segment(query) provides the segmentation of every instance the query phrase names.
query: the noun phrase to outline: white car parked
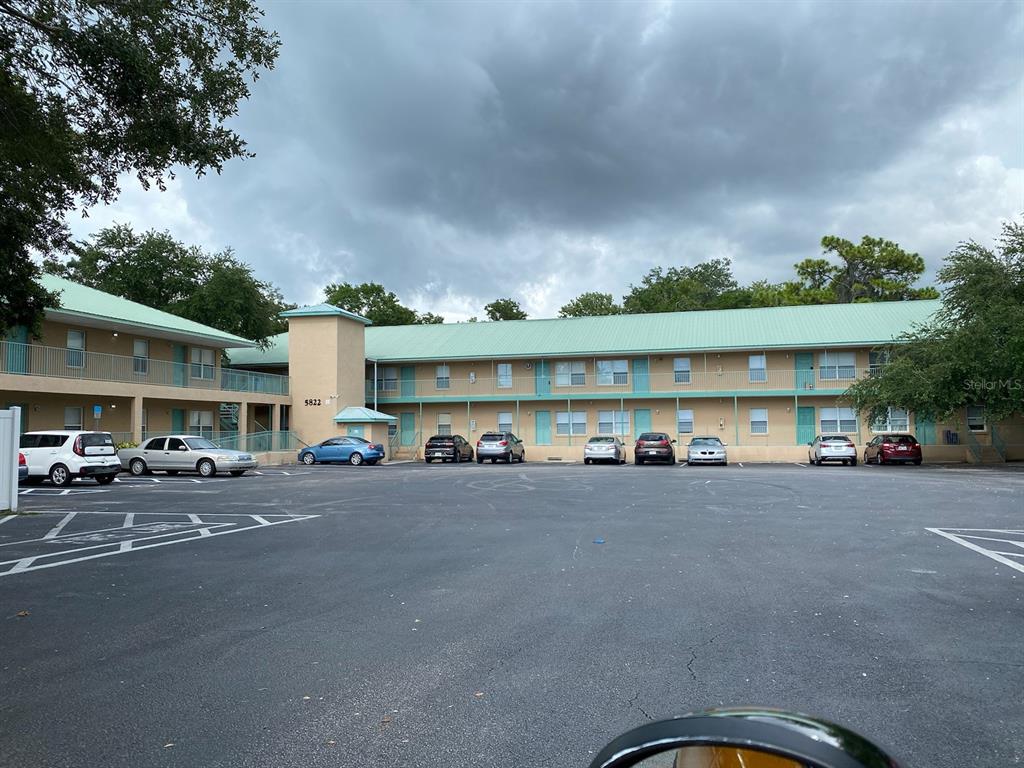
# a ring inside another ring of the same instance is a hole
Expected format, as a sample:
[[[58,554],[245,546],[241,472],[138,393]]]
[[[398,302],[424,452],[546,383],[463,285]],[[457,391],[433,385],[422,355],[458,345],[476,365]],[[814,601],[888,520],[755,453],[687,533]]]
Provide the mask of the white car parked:
[[[122,468],[110,433],[91,431],[49,430],[21,434],[19,450],[25,456],[29,474],[24,482],[31,484],[38,484],[49,478],[54,485],[67,486],[77,477],[95,479],[101,486],[111,483]]]
[[[808,462],[818,466],[830,461],[839,461],[844,465],[849,464],[853,466],[857,466],[857,453],[856,446],[847,435],[819,435],[809,444]]]

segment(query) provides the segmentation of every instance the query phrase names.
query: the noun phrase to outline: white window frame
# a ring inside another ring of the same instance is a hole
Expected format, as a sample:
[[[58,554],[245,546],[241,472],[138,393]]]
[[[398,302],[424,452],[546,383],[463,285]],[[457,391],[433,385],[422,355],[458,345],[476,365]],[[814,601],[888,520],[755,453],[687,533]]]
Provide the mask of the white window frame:
[[[582,410],[580,411],[556,411],[556,435],[563,436],[578,436],[587,434],[587,412]]]
[[[871,426],[871,431],[875,433],[896,432],[905,432],[909,431],[909,410],[897,407],[888,407],[886,413],[886,417],[884,421],[876,421]],[[894,419],[894,412],[903,414]]]
[[[64,424],[63,429],[68,430],[83,430],[84,408],[80,406],[64,406]],[[69,413],[73,415],[69,420]]]
[[[764,435],[769,434],[768,408],[749,408],[749,429],[751,435]],[[754,418],[761,416],[763,413],[763,418]]]
[[[967,406],[965,410],[966,424],[967,429],[971,432],[978,432],[983,433],[987,431],[987,423],[984,406]],[[975,426],[980,422],[980,427]]]
[[[435,434],[442,435],[453,435],[452,429],[451,412],[445,412],[437,414],[437,429]]]
[[[759,354],[753,354],[748,356],[748,374],[749,382],[754,383],[762,383],[767,382],[766,356],[763,352]],[[759,366],[754,364],[759,362]]]
[[[856,352],[830,352],[826,351],[819,354],[819,381],[831,381],[850,380],[856,378]]]
[[[214,430],[213,425],[213,410],[189,410],[189,430],[188,434],[205,438],[212,439]]]
[[[441,364],[436,366],[435,371],[435,388],[440,390],[443,389],[450,389],[450,366],[447,364]]]
[[[190,347],[190,376],[193,379],[206,380],[212,381],[215,377],[216,361],[214,350],[209,348],[197,347]]]
[[[496,379],[498,388],[511,388],[513,385],[512,363],[497,363],[496,368]]]
[[[497,412],[497,432],[513,432],[513,414],[510,410],[509,412]]]
[[[560,361],[555,364],[556,372],[555,378],[557,387],[568,387],[585,386],[586,382],[586,365],[585,361],[579,360],[574,361]]]
[[[673,379],[675,384],[690,384],[692,375],[691,362],[689,357],[678,357],[673,359]]]
[[[133,374],[139,376],[148,376],[149,370],[149,359],[150,345],[148,339],[133,339],[132,345],[133,361]],[[140,354],[140,345],[142,345],[142,354]]]
[[[68,329],[66,337],[66,350],[65,362],[67,368],[83,369],[85,366],[86,331],[77,329]]]
[[[607,360],[596,360],[596,378],[598,386],[623,386],[628,384],[629,368],[627,359],[605,359]]]
[[[857,433],[858,429],[856,412],[853,408],[841,407],[821,407],[819,411],[819,422],[820,434],[846,434]]]
[[[382,368],[378,368],[377,379],[377,390],[380,392],[394,392],[398,390],[398,367],[387,366]]]
[[[692,434],[694,431],[694,411],[691,409],[677,409],[677,434]]]
[[[598,434],[607,435],[625,436],[631,434],[630,429],[630,410],[598,410]]]

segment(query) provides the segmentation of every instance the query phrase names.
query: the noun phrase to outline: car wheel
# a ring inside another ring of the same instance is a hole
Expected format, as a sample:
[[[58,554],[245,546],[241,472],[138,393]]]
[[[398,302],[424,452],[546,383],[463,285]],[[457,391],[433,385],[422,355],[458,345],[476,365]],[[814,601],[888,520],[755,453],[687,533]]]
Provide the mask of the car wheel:
[[[315,456],[311,453],[307,452],[302,455],[301,459],[302,463],[308,466],[314,465],[316,462]]]
[[[674,455],[673,454],[670,458],[669,463],[671,465],[675,465],[676,463],[676,459]]]
[[[244,475],[245,474],[245,470],[231,470],[230,475],[234,477],[239,477]]]
[[[453,460],[452,458],[453,463],[461,463],[462,460],[459,452],[456,450],[453,455]]]
[[[70,472],[66,466],[62,464],[55,464],[50,470],[49,477],[52,484],[63,487],[71,484],[73,478]]]
[[[432,463],[433,459],[429,457],[425,457],[425,463]]]
[[[886,462],[885,458],[882,453],[878,453],[876,456],[876,462],[878,465],[882,465],[886,464]]]
[[[358,451],[354,451],[349,457],[349,461],[350,465],[355,466],[360,466],[363,462],[363,456]]]
[[[586,465],[590,465],[591,463],[591,459],[587,458],[584,458],[584,464]]]
[[[202,477],[211,477],[215,476],[217,471],[214,462],[209,459],[202,459],[197,464],[197,470]]]
[[[520,463],[525,463],[526,459],[525,453],[525,449],[521,454],[520,459]]]
[[[857,466],[858,462],[857,458],[855,457],[850,460],[850,465],[853,466]]]
[[[497,457],[491,457],[489,461],[493,464],[495,464],[497,460]]]
[[[108,485],[112,483],[116,476],[112,474],[110,475],[100,475],[95,477],[98,484],[103,485]]]
[[[129,466],[130,473],[134,476],[141,476],[145,474],[147,470],[146,462],[140,458],[131,459]]]
[[[478,456],[476,459],[476,463],[481,464],[483,463],[483,458]]]
[[[918,466],[922,464],[922,459],[915,459],[913,462],[913,464]]]
[[[642,465],[644,462],[644,460],[640,458],[635,458],[634,463],[637,465]]]

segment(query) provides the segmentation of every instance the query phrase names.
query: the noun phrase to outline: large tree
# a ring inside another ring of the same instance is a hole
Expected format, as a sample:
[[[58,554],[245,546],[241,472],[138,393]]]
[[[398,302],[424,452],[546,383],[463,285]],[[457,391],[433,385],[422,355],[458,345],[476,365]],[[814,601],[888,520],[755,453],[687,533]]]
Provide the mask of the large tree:
[[[666,270],[657,267],[648,272],[637,286],[630,285],[630,292],[624,297],[623,308],[629,313],[672,312],[715,308],[716,301],[723,295],[738,288],[729,259],[714,259],[694,266],[672,267]]]
[[[526,319],[527,315],[518,302],[510,298],[499,298],[484,306],[486,315],[491,321],[514,320]]]
[[[162,187],[176,166],[197,172],[219,171],[228,159],[250,155],[242,138],[227,125],[261,71],[272,67],[280,45],[276,35],[260,27],[262,14],[251,0],[192,0],[186,3],[153,0],[0,0],[0,185],[0,273],[7,275],[4,298],[15,309],[0,314],[0,323],[36,326],[44,306],[56,306],[59,297],[41,294],[34,282],[39,270],[30,258],[33,253],[48,254],[67,246],[69,237],[64,217],[72,210],[115,200],[121,175],[133,173],[142,185]]]
[[[995,251],[972,241],[960,244],[946,259],[938,275],[942,287],[942,307],[931,322],[908,333],[882,351],[888,352],[888,364],[870,377],[855,383],[846,394],[847,400],[874,420],[890,406],[903,407],[922,415],[943,419],[955,418],[960,409],[967,405],[983,406],[993,422],[1024,410],[1024,223],[1005,223]]]
[[[622,313],[622,307],[616,304],[611,294],[596,292],[585,292],[560,308],[559,317],[577,317],[614,315]]]
[[[838,258],[838,264],[826,259],[807,259],[795,265],[800,284],[807,292],[831,292],[833,301],[840,303],[936,298],[940,295],[933,287],[915,288],[913,284],[919,280],[925,269],[924,260],[916,253],[907,252],[894,242],[865,235],[858,244],[836,236],[825,236],[821,242],[823,253]]]
[[[208,253],[195,246],[186,246],[166,232],[148,231],[137,235],[129,225],[116,225],[104,229],[85,242],[73,244],[74,258],[64,263],[51,258],[45,262],[48,270],[79,283],[265,344],[267,338],[287,328],[277,316],[286,306],[277,288],[256,278],[250,266],[240,261],[230,249],[217,253]]]
[[[376,326],[386,326],[420,324],[439,324],[445,322],[443,317],[430,312],[419,314],[414,310],[401,304],[395,293],[386,290],[383,285],[375,283],[352,284],[347,283],[330,284],[324,288],[326,302],[369,319]]]

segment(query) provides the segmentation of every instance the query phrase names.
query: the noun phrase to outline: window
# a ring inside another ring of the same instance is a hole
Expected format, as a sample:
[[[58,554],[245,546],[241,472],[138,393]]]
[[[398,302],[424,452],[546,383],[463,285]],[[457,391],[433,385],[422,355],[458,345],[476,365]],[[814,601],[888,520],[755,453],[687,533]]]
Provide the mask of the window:
[[[758,354],[754,355],[749,355],[748,361],[749,377],[749,382],[766,382],[767,378],[766,373],[766,356],[763,354]]]
[[[556,386],[562,387],[567,386],[581,386],[585,385],[585,361],[556,362]]]
[[[164,437],[158,437],[150,440],[142,446],[143,450],[163,450],[166,440]]]
[[[768,413],[767,409],[761,408],[750,408],[750,434],[768,434]]]
[[[395,438],[398,434],[398,424],[393,422],[388,424],[388,435],[389,439]]]
[[[196,411],[190,411],[189,433],[195,435],[203,437],[212,437],[213,433],[213,411]]]
[[[869,351],[869,367],[872,374],[878,371],[889,362],[889,352],[885,350],[881,350],[877,351]]]
[[[377,379],[377,387],[378,391],[396,391],[398,387],[398,369],[395,367],[378,368]]]
[[[681,434],[689,434],[693,433],[693,424],[694,418],[692,409],[681,409],[677,411],[677,431]]]
[[[973,432],[984,432],[986,429],[986,422],[984,408],[981,406],[968,406],[966,409],[966,423],[969,430]]]
[[[497,428],[499,432],[511,432],[513,428],[512,417],[512,412],[498,412],[497,417]]]
[[[450,369],[448,365],[436,365],[435,382],[436,389],[449,389],[450,385]]]
[[[598,432],[602,434],[627,435],[630,433],[630,416],[629,411],[619,411],[607,410],[598,412]]]
[[[556,412],[556,434],[561,435],[584,435],[587,433],[586,416],[586,411],[562,412]]]
[[[198,379],[213,380],[215,367],[214,350],[196,347],[191,347],[191,378]]]
[[[907,431],[909,428],[909,423],[908,410],[901,408],[889,407],[884,418],[877,421],[872,425],[872,431],[878,432],[901,431]]]
[[[68,406],[64,408],[64,424],[63,428],[67,430],[83,430],[83,407]]]
[[[834,352],[824,352],[819,355],[819,376],[821,380],[852,379],[856,377],[856,358],[855,353],[851,352],[838,353]]]
[[[133,342],[133,374],[143,376],[148,374],[149,354],[149,344],[148,340],[140,339],[135,339]]]
[[[597,381],[598,385],[623,385],[627,384],[628,378],[628,365],[626,360],[597,360]]]
[[[439,413],[437,419],[437,427],[436,434],[441,435],[452,435],[451,413]]]
[[[68,330],[67,335],[67,339],[66,366],[72,368],[84,368],[84,363],[85,337],[85,332],[78,330]]]
[[[175,451],[180,450],[186,447],[185,442],[178,438],[168,438],[165,450],[171,451]]]
[[[674,383],[685,383],[687,384],[691,382],[691,369],[690,358],[687,357],[683,358],[675,358],[673,366],[674,378]]]
[[[512,363],[497,363],[497,386],[500,388],[512,388]]]
[[[857,429],[857,421],[856,412],[851,408],[828,408],[822,407],[820,411],[820,430],[821,434],[836,433],[855,433]]]

